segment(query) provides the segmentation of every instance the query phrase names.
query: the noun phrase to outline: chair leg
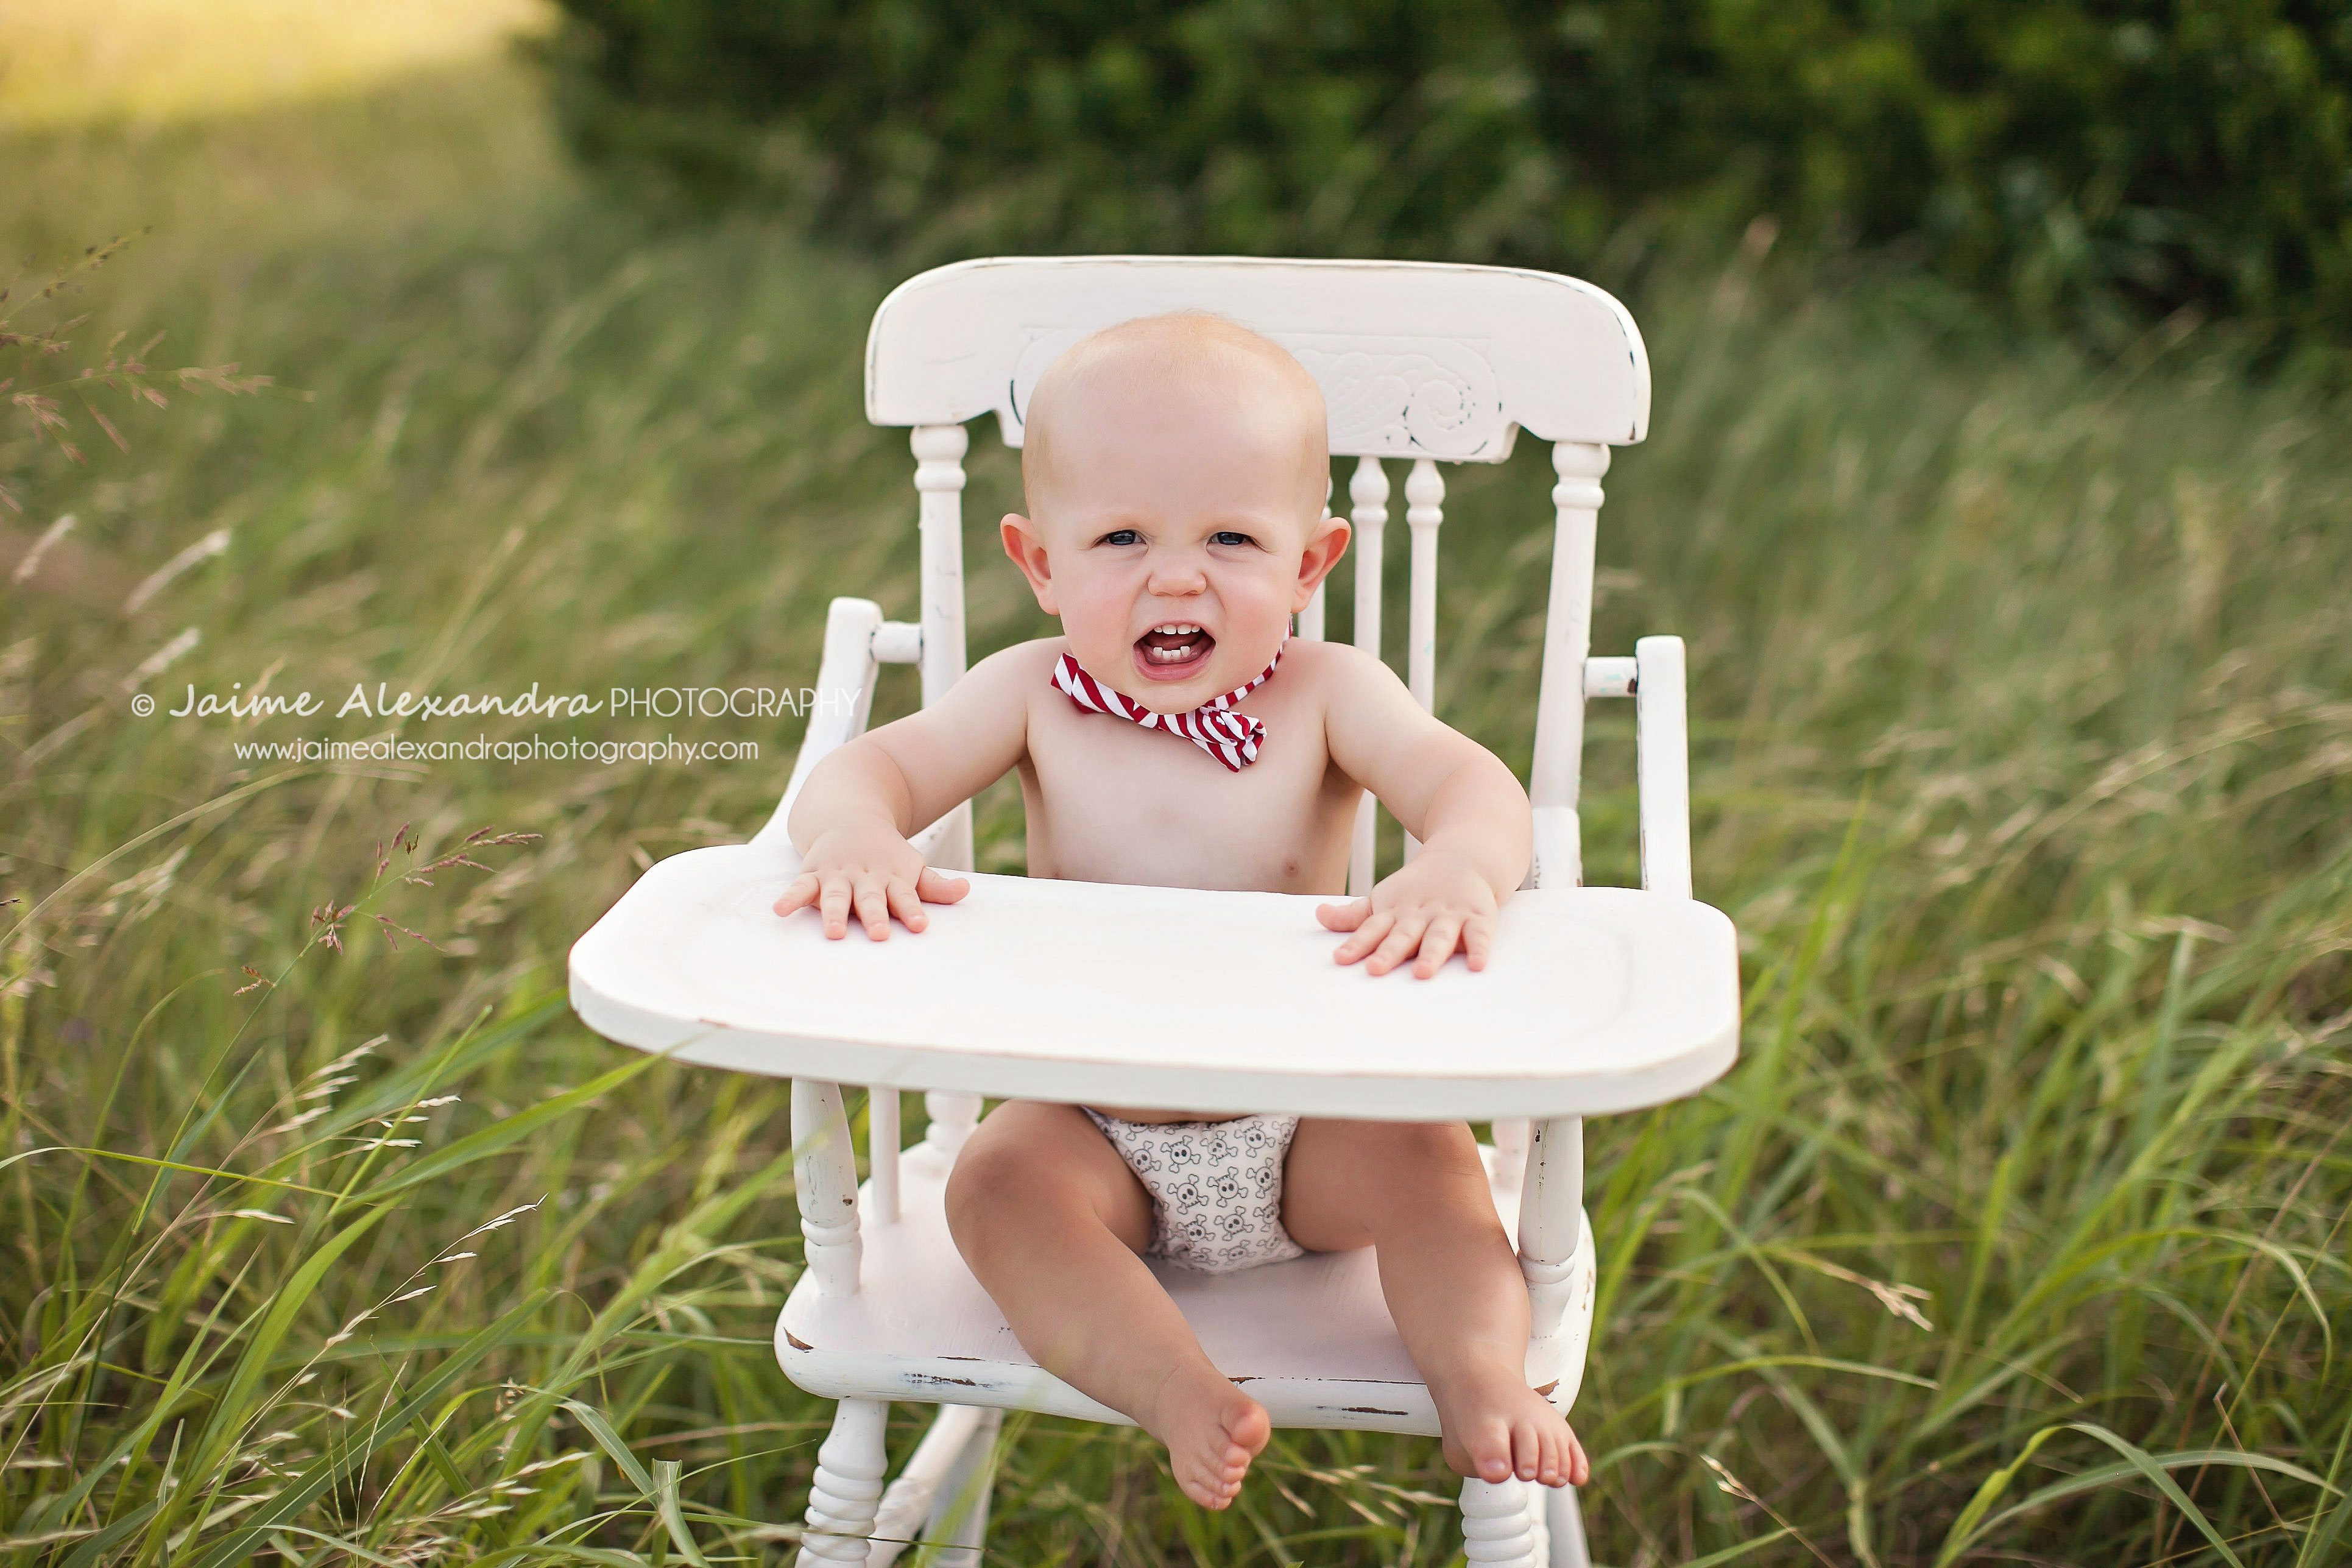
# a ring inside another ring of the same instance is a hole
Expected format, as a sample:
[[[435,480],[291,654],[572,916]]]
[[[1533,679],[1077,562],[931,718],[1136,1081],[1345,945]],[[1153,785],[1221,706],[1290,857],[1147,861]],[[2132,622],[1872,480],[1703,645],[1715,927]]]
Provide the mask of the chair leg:
[[[1590,1568],[1591,1561],[1581,1522],[1576,1487],[1549,1488],[1546,1506],[1549,1539],[1548,1568]]]
[[[887,1468],[885,1432],[888,1405],[887,1401],[846,1398],[838,1402],[831,1432],[820,1449],[797,1563],[798,1568],[822,1568],[827,1564],[864,1564],[867,1558]]]
[[[925,1534],[948,1543],[932,1557],[930,1568],[982,1568],[996,1461],[996,1443],[1003,1415],[1000,1409],[988,1409],[942,1483]]]
[[[1475,1478],[1464,1481],[1461,1495],[1465,1560],[1475,1568],[1542,1568],[1535,1560],[1535,1539],[1529,1523],[1524,1484],[1515,1479],[1494,1484]]]

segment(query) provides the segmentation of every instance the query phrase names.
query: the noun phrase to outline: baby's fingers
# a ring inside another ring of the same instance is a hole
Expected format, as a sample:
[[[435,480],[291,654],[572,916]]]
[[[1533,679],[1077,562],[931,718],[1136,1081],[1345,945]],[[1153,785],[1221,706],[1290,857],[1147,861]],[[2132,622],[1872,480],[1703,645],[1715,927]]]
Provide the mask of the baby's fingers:
[[[1442,915],[1431,921],[1420,946],[1418,957],[1414,964],[1414,973],[1419,979],[1433,978],[1456,948],[1463,923],[1459,918],[1449,915]]]
[[[773,906],[774,912],[780,916],[788,915],[817,902],[822,890],[822,881],[815,872],[803,872],[793,879]]]
[[[1371,900],[1368,898],[1360,898],[1342,903],[1318,905],[1316,912],[1319,922],[1330,931],[1351,931],[1360,928],[1371,911]]]
[[[910,884],[893,878],[887,886],[887,900],[889,912],[896,915],[909,931],[919,931],[925,929],[929,918],[922,908],[917,884]]]
[[[889,934],[889,906],[887,901],[886,882],[880,877],[870,876],[858,879],[855,888],[854,901],[856,913],[869,938],[877,942],[887,941]]]
[[[1395,917],[1386,912],[1368,913],[1356,927],[1353,934],[1334,951],[1335,962],[1343,964],[1353,963],[1373,950],[1389,931]]]
[[[1419,946],[1428,923],[1428,916],[1417,912],[1408,912],[1400,916],[1367,963],[1367,973],[1375,975],[1386,973],[1408,960]]]
[[[824,921],[824,932],[828,939],[838,940],[845,936],[847,920],[852,901],[852,887],[848,878],[836,874],[824,878],[819,908]]]
[[[1469,968],[1475,971],[1484,970],[1491,953],[1495,921],[1491,916],[1472,916],[1464,923],[1462,943]]]
[[[968,894],[971,886],[968,880],[945,874],[926,866],[919,876],[914,889],[920,901],[946,904],[957,902]]]

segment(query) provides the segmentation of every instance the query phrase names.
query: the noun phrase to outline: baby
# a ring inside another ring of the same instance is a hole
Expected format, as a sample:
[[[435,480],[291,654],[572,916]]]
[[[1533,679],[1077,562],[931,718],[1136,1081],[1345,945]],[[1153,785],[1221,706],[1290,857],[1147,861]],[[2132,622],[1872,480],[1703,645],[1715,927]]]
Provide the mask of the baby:
[[[1517,779],[1495,755],[1424,713],[1380,660],[1340,644],[1286,640],[1289,623],[1345,552],[1349,525],[1327,515],[1327,415],[1318,384],[1284,349],[1219,317],[1188,313],[1134,321],[1087,338],[1049,366],[1031,395],[1022,467],[1028,513],[1002,520],[1003,544],[1064,633],[986,658],[934,705],[845,744],[811,773],[787,824],[805,868],[775,906],[780,915],[814,906],[834,939],[856,918],[872,940],[925,929],[924,902],[953,903],[971,885],[927,867],[906,837],[1013,768],[1023,783],[1030,876],[1177,887],[1328,893],[1343,890],[1352,821],[1368,788],[1423,842],[1418,855],[1364,898],[1318,908],[1340,963],[1429,977],[1458,949],[1473,971],[1486,965],[1497,910],[1529,865],[1530,809]],[[1035,1362],[1158,1437],[1186,1495],[1210,1509],[1227,1506],[1271,1432],[1267,1413],[1212,1364],[1140,1254],[1215,1269],[1371,1245],[1390,1313],[1438,1406],[1445,1461],[1463,1475],[1581,1484],[1586,1458],[1560,1415],[1526,1384],[1528,1294],[1467,1125],[1250,1117],[1010,1101],[985,1119],[960,1154],[946,1193],[949,1224],[963,1257]],[[1236,1227],[1170,1173],[1215,1164],[1255,1202]],[[1167,933],[1171,978],[1183,973],[1183,932]]]

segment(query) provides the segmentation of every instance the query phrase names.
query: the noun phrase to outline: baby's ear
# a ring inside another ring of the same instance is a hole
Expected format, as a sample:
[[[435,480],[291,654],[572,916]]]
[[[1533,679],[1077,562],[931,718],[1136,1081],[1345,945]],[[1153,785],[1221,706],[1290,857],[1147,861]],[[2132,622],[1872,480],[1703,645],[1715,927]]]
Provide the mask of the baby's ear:
[[[1293,613],[1304,609],[1323,580],[1344,555],[1353,531],[1347,521],[1326,513],[1313,528],[1301,556],[1297,580],[1294,591]]]
[[[1004,552],[1025,576],[1042,610],[1048,615],[1058,615],[1048,555],[1040,533],[1034,521],[1017,513],[1006,513],[1001,521],[1000,531]]]

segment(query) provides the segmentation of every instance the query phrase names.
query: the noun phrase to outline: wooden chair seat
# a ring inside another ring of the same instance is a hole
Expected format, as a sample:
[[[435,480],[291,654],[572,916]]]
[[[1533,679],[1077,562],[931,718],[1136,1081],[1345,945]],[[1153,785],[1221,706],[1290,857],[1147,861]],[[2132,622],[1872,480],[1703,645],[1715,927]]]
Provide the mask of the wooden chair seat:
[[[1129,1419],[1039,1369],[961,1258],[947,1228],[942,1204],[949,1162],[932,1149],[919,1147],[904,1156],[898,1220],[864,1226],[863,1289],[855,1296],[827,1298],[805,1276],[789,1298],[775,1331],[778,1358],[797,1386],[830,1397],[936,1402],[1019,1409],[1118,1424]],[[1215,1277],[1148,1259],[1214,1363],[1264,1405],[1277,1427],[1354,1428],[1435,1436],[1437,1414],[1383,1304],[1371,1250],[1307,1257]],[[1593,1257],[1589,1227],[1570,1267],[1576,1283],[1555,1344],[1537,1349],[1563,1370],[1549,1395],[1564,1411],[1574,1399],[1592,1310]],[[1497,1210],[1507,1232],[1517,1226],[1518,1172],[1486,1149]],[[866,1213],[876,1208],[871,1182],[861,1193]]]

